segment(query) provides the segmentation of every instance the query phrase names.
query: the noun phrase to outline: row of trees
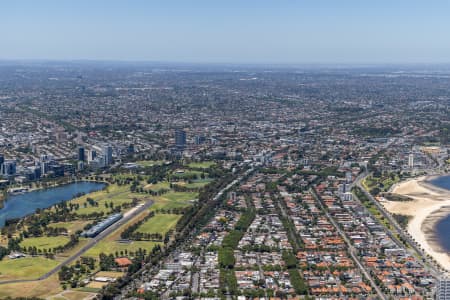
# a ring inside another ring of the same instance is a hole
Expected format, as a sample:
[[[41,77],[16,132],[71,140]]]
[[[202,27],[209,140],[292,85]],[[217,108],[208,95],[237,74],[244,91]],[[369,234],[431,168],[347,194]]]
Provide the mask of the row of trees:
[[[195,204],[187,208],[181,219],[177,222],[176,229],[180,236],[188,236],[190,233],[195,232],[205,225],[210,218],[214,215],[214,208],[220,204],[223,198],[214,198],[216,193],[235,179],[234,175],[229,174],[208,184],[201,189],[199,193],[199,199]]]
[[[222,288],[223,295],[228,292],[236,296],[238,292],[238,286],[234,271],[235,260],[234,251],[237,247],[239,242],[253,221],[256,215],[255,210],[250,204],[250,208],[244,211],[237,223],[234,230],[230,231],[225,237],[222,242],[222,247],[218,251],[218,258],[220,270],[220,278],[219,278]]]
[[[150,211],[147,216],[135,223],[125,229],[121,234],[121,239],[127,239],[139,241],[143,240],[161,242],[168,243],[173,232],[172,229],[167,231],[164,236],[160,233],[149,233],[137,231],[137,229],[151,218],[155,216],[155,211]],[[160,209],[162,210],[157,210],[161,213],[169,213],[172,211],[180,212],[181,210],[176,209],[170,210],[164,210]]]
[[[133,260],[133,265],[128,269],[128,273],[125,277],[119,278],[115,283],[107,285],[101,292],[101,299],[113,299],[115,295],[119,294],[122,288],[130,282],[133,278],[139,275],[135,274],[141,267],[143,262],[147,264],[147,268],[158,265],[167,255],[177,248],[188,238],[198,232],[214,214],[214,208],[221,203],[224,197],[214,198],[215,194],[235,179],[235,175],[228,174],[228,176],[224,176],[217,180],[210,183],[201,189],[199,193],[199,201],[195,204],[187,208],[181,219],[177,222],[176,229],[177,233],[172,243],[169,243],[162,248],[158,245],[153,248],[151,253],[142,260],[139,261],[139,257]],[[134,294],[130,292],[130,297]]]
[[[155,213],[152,211],[150,211],[144,218],[133,224],[127,227],[121,234],[121,238],[124,239],[133,239],[133,235],[137,229],[138,228],[144,223],[148,221],[151,218],[155,216]]]
[[[46,248],[42,249],[35,246],[23,247],[20,249],[25,253],[27,253],[31,255],[38,255],[42,254],[48,256],[48,254],[52,254],[61,253],[65,251],[74,247],[79,241],[79,239],[77,235],[70,235],[70,240],[64,245],[46,249]]]

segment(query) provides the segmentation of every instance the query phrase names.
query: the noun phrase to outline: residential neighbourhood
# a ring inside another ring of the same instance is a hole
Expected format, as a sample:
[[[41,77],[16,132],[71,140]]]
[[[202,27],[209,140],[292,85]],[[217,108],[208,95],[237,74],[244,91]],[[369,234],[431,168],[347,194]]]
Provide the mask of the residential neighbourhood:
[[[0,297],[17,296],[16,288],[28,284],[43,288],[30,290],[27,296],[52,299],[54,295],[66,294],[81,299],[95,296],[102,299],[431,299],[444,292],[447,271],[446,256],[434,229],[437,222],[419,215],[432,209],[418,199],[428,192],[443,201],[448,198],[445,191],[431,187],[436,179],[444,182],[449,163],[448,144],[448,98],[444,91],[436,92],[446,81],[432,72],[422,76],[393,77],[393,70],[372,69],[365,72],[353,69],[304,72],[282,69],[271,72],[260,68],[231,70],[198,68],[188,77],[182,67],[167,66],[162,69],[144,65],[133,68],[113,67],[113,71],[94,67],[72,68],[34,67],[35,73],[13,67],[15,76],[29,76],[20,83],[21,88],[0,89],[2,100],[0,135],[1,210],[0,215]],[[33,84],[47,72],[51,89]],[[421,90],[389,87],[387,77],[400,86],[414,85]],[[0,72],[1,87],[15,80]],[[370,93],[361,89],[368,84],[377,92]],[[421,237],[421,224],[427,224],[427,232]],[[433,250],[424,242],[437,241]],[[412,184],[419,192],[409,193]]]

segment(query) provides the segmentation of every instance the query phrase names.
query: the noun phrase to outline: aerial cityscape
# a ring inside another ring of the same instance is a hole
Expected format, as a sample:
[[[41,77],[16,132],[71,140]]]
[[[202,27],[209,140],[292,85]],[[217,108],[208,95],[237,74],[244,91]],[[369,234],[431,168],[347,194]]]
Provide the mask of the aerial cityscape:
[[[76,46],[69,57],[63,44],[56,53],[46,49],[44,39],[53,35],[43,30],[39,40],[28,36],[36,52],[13,49],[14,40],[7,34],[8,46],[0,51],[0,299],[38,299],[61,300],[94,299],[202,299],[206,300],[285,299],[376,299],[389,300],[450,299],[450,65],[445,58],[432,56],[422,63],[405,54],[406,63],[395,57],[374,56],[375,64],[336,59],[335,64],[316,55],[290,63],[267,56],[267,62],[260,62],[265,52],[255,54],[257,62],[246,56],[216,61],[205,52],[204,60],[136,56],[132,50],[118,47],[130,55],[128,60],[108,52],[103,59],[95,55],[83,57]],[[5,24],[11,24],[23,4],[6,4]],[[162,11],[166,4],[156,7],[137,1],[135,9]],[[71,16],[76,14],[60,3],[54,9]],[[263,1],[264,14],[277,9]],[[109,51],[99,36],[99,51]],[[243,12],[258,7],[242,5]],[[155,45],[155,53],[167,51]],[[115,10],[128,9],[115,3]],[[69,24],[60,18],[62,29]],[[135,18],[147,17],[134,11]],[[205,3],[205,11],[214,7]],[[356,50],[347,44],[349,53]],[[48,6],[35,8],[42,12]]]

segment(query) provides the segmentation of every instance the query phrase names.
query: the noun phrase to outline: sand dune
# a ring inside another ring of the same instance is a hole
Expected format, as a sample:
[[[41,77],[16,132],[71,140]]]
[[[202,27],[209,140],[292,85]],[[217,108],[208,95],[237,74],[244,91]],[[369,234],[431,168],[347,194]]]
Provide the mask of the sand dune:
[[[399,184],[391,192],[403,195],[408,196],[414,200],[410,201],[401,202],[395,201],[382,201],[382,203],[389,212],[399,214],[413,216],[408,225],[407,230],[411,235],[425,250],[429,254],[446,270],[450,271],[450,258],[449,253],[442,248],[439,243],[434,228],[436,223],[442,218],[450,214],[450,191],[436,187],[428,183],[429,177],[420,177],[420,178],[409,180]]]

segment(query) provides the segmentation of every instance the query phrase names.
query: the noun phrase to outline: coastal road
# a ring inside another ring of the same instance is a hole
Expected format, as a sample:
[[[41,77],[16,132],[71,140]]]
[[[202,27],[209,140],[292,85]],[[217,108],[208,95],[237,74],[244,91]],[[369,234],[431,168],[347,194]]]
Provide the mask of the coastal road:
[[[113,224],[95,237],[88,240],[88,243],[85,245],[74,254],[68,258],[51,270],[37,279],[19,280],[14,280],[4,281],[0,282],[0,285],[5,284],[12,283],[27,282],[38,281],[46,279],[59,271],[62,267],[70,264],[80,257],[84,253],[90,249],[121,226],[125,224],[129,221],[136,216],[149,208],[153,204],[153,200],[148,200],[143,204],[132,209],[124,214],[124,217],[117,222]]]
[[[373,196],[363,187],[361,182],[365,178],[371,174],[368,173],[362,173],[355,181],[354,183],[364,194],[377,208],[382,214],[384,218],[386,218],[395,229],[405,242],[426,262],[426,266],[429,270],[434,276],[439,277],[443,274],[439,271],[436,267],[434,263],[429,259],[428,259],[427,255],[413,239],[407,234],[406,234],[404,230],[384,207],[380,202],[373,198]]]

